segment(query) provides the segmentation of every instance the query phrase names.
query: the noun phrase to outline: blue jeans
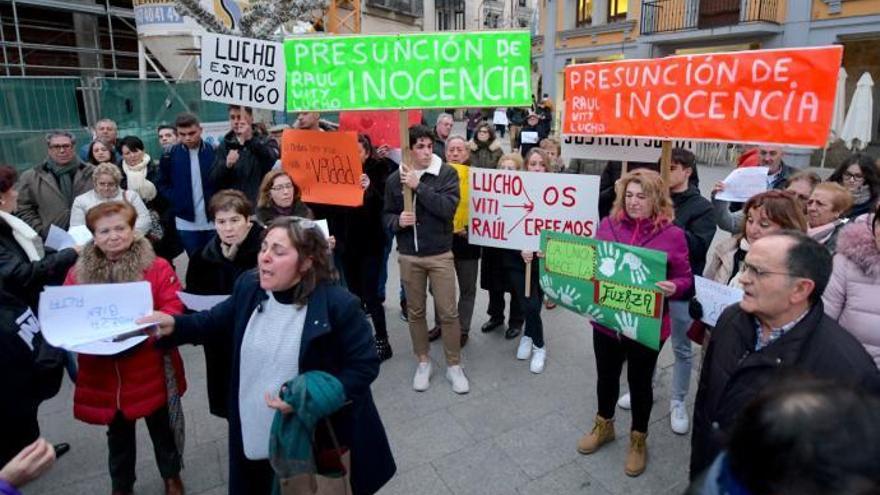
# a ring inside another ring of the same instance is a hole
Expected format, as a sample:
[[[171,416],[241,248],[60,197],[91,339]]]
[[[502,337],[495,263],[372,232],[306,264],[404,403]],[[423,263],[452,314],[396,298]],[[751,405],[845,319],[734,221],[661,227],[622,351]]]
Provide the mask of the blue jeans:
[[[188,257],[192,257],[197,252],[201,249],[212,239],[215,234],[215,230],[200,230],[196,231],[184,230],[178,230],[178,234],[181,242]]]
[[[669,302],[669,309],[671,324],[671,340],[675,359],[673,370],[671,400],[684,401],[689,391],[693,356],[691,342],[686,333],[692,323],[688,310],[688,300],[677,300]]]

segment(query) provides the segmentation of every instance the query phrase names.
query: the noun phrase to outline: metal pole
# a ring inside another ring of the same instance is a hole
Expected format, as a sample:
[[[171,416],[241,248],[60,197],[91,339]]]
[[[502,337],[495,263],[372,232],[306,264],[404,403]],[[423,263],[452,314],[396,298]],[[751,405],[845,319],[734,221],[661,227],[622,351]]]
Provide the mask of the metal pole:
[[[138,77],[143,80],[147,78],[147,70],[145,48],[143,41],[139,36],[137,48],[138,52]]]
[[[10,76],[9,64],[8,55],[6,48],[6,43],[4,31],[3,24],[2,16],[0,16],[0,43],[2,43],[2,49],[5,69],[6,71],[6,76]]]
[[[25,77],[26,73],[25,66],[21,44],[21,39],[19,25],[19,20],[17,14],[16,0],[12,0],[12,8],[13,12],[14,24],[16,36],[16,40],[18,44],[19,64],[21,75]]]
[[[112,23],[112,17],[110,13],[110,5],[109,0],[105,0],[106,17],[108,24],[108,32],[110,40],[112,66],[114,73],[114,79],[118,79],[117,66],[115,48],[114,35]]]
[[[146,60],[150,65],[153,69],[159,76],[168,89],[174,96],[186,111],[191,111],[189,107],[176,91],[171,83],[167,79],[161,71],[150,58],[146,56]]]

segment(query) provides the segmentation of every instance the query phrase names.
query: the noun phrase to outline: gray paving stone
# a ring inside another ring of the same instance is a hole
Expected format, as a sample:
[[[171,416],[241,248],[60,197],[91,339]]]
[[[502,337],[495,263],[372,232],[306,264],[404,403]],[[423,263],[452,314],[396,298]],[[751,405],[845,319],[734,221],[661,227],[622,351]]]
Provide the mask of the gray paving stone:
[[[452,495],[452,493],[439,476],[432,464],[424,464],[404,472],[400,472],[384,487],[378,493],[378,495]]]
[[[538,478],[576,459],[578,455],[573,446],[582,433],[559,414],[554,412],[539,418],[530,424],[513,429],[495,439],[495,443],[531,478]]]
[[[570,462],[530,482],[517,490],[520,495],[540,495],[557,494],[580,495],[611,495],[609,491],[585,472],[576,462]]]
[[[491,439],[474,446],[449,455],[433,463],[441,478],[455,495],[507,495],[515,493],[517,489],[530,481],[528,477],[504,451]]]
[[[389,438],[398,468],[401,472],[405,472],[416,467],[430,462],[451,453],[456,452],[471,446],[475,443],[473,439],[468,433],[448,411],[442,410],[410,421],[400,425],[389,431]]]

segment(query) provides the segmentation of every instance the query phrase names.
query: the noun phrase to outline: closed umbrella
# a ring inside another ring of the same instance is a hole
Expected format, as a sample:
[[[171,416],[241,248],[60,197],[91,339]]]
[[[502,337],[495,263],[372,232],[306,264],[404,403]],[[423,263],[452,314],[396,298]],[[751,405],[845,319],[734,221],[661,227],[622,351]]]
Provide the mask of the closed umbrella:
[[[845,118],[846,102],[845,98],[846,90],[846,83],[848,76],[845,68],[840,67],[837,82],[837,87],[835,95],[834,106],[832,117],[831,128],[832,133],[831,142],[835,141],[840,137]]]
[[[859,80],[843,124],[840,135],[846,144],[847,148],[862,150],[866,148],[871,138],[872,133],[873,101],[872,88],[874,84],[870,74],[865,72]]]

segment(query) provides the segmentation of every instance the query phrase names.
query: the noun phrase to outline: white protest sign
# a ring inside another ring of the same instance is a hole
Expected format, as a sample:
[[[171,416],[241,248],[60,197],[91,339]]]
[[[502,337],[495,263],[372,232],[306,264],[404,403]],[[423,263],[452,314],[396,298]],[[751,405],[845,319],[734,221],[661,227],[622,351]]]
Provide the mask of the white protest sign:
[[[201,92],[203,100],[275,110],[284,110],[285,98],[285,70],[283,44],[274,42],[224,35],[206,33],[202,36],[201,59]]]
[[[521,143],[530,144],[538,144],[538,133],[534,131],[523,131],[520,135]]]
[[[719,192],[715,195],[715,199],[723,201],[742,202],[748,201],[752,196],[766,191],[768,186],[767,181],[767,177],[768,167],[745,167],[733,170],[724,180],[724,190]]]
[[[492,120],[493,125],[500,125],[507,126],[509,123],[506,112],[506,109],[502,108],[494,110],[493,118],[493,122]]]
[[[39,309],[39,317],[45,338],[51,345],[78,352],[87,352],[84,345],[98,342],[113,343],[113,338],[148,326],[134,323],[139,318],[153,312],[152,295],[149,282],[132,282],[111,284],[91,284],[55,287],[49,286],[40,294]],[[109,348],[122,347],[141,337],[132,337],[117,343],[124,345],[116,346],[97,345],[105,351]]]
[[[538,251],[540,244],[540,234],[543,229],[592,238],[598,227],[598,220],[599,176],[542,173],[470,168],[469,239],[470,244],[521,250]]]
[[[566,159],[583,159],[629,161],[640,162],[658,162],[661,156],[662,140],[635,138],[603,137],[595,136],[574,136],[564,135],[562,143],[562,156]],[[696,145],[696,141],[673,141],[673,147],[684,148],[694,153]]]
[[[700,276],[694,276],[695,284],[696,298],[701,304],[703,311],[703,316],[702,321],[709,325],[715,326],[720,315],[730,305],[739,303],[743,297],[743,291],[738,288],[725,285],[705,278]]]
[[[208,310],[219,304],[227,299],[230,295],[199,295],[178,291],[177,294],[182,303],[189,309],[193,311],[203,311]]]

